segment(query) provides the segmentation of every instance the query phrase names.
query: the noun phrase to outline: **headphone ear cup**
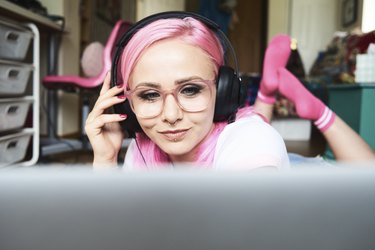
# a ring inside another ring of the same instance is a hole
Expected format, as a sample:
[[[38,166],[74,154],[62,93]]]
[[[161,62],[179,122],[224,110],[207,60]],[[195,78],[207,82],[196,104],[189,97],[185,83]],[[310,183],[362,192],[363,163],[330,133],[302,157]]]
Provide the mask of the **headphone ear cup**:
[[[129,100],[125,100],[124,103],[117,104],[113,106],[114,112],[116,114],[126,114],[127,118],[123,121],[120,122],[123,131],[125,131],[130,138],[135,138],[135,133],[138,132],[142,131],[142,130],[139,124],[135,115],[130,106]],[[111,83],[110,81],[111,87],[122,85],[121,84],[116,77],[117,73],[117,63],[113,62],[111,70]],[[117,95],[121,95],[121,93]],[[116,53],[118,53],[117,50]]]
[[[126,101],[123,103],[118,104],[114,105],[114,109],[115,113],[120,114],[125,114],[128,116],[127,117],[124,121],[120,122],[120,124],[123,130],[127,133],[130,138],[135,138],[135,133],[137,132],[141,132],[142,130],[138,122],[135,114],[132,110],[130,106],[130,104],[128,100],[124,100]]]
[[[239,79],[232,68],[227,66],[221,66],[219,69],[216,85],[217,90],[215,107],[214,120],[216,122],[229,120],[236,112],[240,105],[240,83]]]

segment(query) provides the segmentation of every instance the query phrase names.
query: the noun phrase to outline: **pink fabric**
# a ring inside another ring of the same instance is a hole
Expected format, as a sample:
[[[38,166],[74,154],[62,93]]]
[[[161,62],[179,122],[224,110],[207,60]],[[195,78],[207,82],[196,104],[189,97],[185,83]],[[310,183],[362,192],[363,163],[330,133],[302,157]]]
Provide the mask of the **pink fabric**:
[[[64,85],[75,85],[82,88],[94,88],[99,86],[102,84],[106,74],[106,72],[101,72],[98,76],[90,78],[80,77],[81,76],[71,75],[57,76],[53,75],[51,76],[47,76],[43,78],[43,84],[44,84],[48,87],[56,87]],[[107,72],[110,69],[108,68]]]
[[[279,76],[279,89],[280,93],[294,103],[296,107],[296,111],[299,117],[306,119],[313,120],[319,129],[323,132],[329,128],[333,123],[335,118],[335,114],[319,99],[309,92],[297,78],[283,67],[278,70]]]
[[[88,77],[94,77],[100,74],[102,70],[103,66],[103,54],[104,46],[99,42],[91,42],[85,49],[82,55],[81,62],[81,67],[83,71],[84,74]]]
[[[260,89],[258,93],[258,97],[261,101],[272,105],[275,101],[275,94],[278,88],[278,80],[277,69],[287,66],[286,65],[291,52],[291,46],[290,48],[291,41],[290,37],[286,35],[276,35],[271,41],[266,50],[263,67],[263,71]]]

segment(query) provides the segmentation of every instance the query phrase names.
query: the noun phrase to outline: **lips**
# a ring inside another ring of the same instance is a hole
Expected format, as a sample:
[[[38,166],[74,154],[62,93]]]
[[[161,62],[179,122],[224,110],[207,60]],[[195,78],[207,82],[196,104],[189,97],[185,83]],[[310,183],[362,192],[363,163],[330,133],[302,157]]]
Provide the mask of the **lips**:
[[[171,141],[176,142],[180,141],[184,139],[188,131],[188,129],[183,129],[185,130],[171,130],[159,132],[168,140]]]

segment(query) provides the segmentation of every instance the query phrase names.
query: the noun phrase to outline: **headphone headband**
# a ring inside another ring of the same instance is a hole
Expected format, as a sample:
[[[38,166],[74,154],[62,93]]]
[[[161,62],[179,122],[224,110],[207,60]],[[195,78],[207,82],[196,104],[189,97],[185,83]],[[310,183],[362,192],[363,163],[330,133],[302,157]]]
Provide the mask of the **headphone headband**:
[[[111,73],[111,83],[113,87],[122,83],[119,76],[117,76],[120,59],[124,49],[132,38],[140,29],[157,20],[174,18],[179,19],[190,17],[195,19],[201,22],[213,32],[214,32],[223,47],[224,51],[229,49],[235,64],[235,69],[224,65],[220,66],[216,82],[217,91],[216,92],[216,98],[214,118],[214,122],[223,121],[233,122],[237,109],[240,105],[240,88],[241,88],[237,58],[233,47],[227,37],[217,24],[211,20],[205,17],[195,13],[178,11],[170,11],[155,14],[147,17],[139,21],[129,28],[129,30],[124,34],[116,45],[116,49],[113,59]],[[132,110],[128,101],[126,101],[122,104],[113,105],[115,112],[121,114],[127,114],[128,118],[124,121],[121,124],[124,130],[127,131],[130,137],[135,137],[135,133],[142,130],[133,111]],[[224,60],[226,60],[226,56],[224,54]]]
[[[235,68],[235,72],[238,78],[239,76],[239,69],[235,51],[229,40],[220,28],[218,24],[207,18],[203,16],[196,13],[191,12],[179,11],[168,11],[154,14],[146,17],[139,21],[129,28],[129,29],[116,45],[116,51],[114,55],[112,64],[113,68],[117,68],[122,52],[122,50],[131,39],[135,33],[136,33],[141,29],[151,23],[157,20],[175,18],[182,19],[187,17],[191,17],[200,21],[207,26],[216,33],[219,34],[221,39],[224,40],[226,48],[229,48],[234,60]],[[117,85],[117,71],[112,71],[111,78],[113,84]]]

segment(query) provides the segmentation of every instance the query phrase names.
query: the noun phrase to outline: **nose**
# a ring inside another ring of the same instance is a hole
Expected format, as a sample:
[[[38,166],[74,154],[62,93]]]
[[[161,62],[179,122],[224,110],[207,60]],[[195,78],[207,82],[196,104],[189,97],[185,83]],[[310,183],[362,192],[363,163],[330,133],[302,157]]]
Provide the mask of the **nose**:
[[[182,109],[179,106],[176,99],[175,98],[172,94],[170,94],[165,97],[163,110],[162,111],[162,117],[163,121],[165,121],[171,124],[175,124],[177,121],[182,119],[183,113]]]

